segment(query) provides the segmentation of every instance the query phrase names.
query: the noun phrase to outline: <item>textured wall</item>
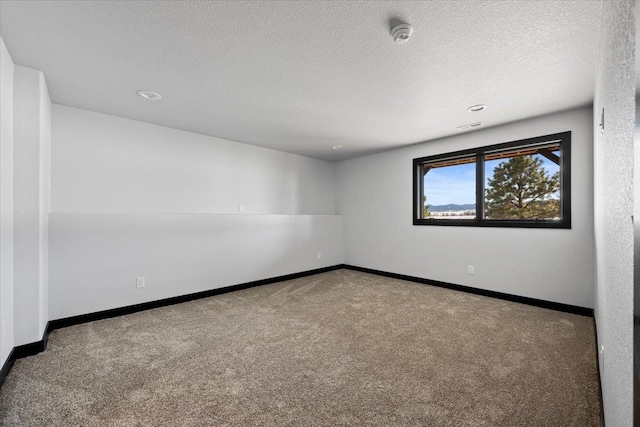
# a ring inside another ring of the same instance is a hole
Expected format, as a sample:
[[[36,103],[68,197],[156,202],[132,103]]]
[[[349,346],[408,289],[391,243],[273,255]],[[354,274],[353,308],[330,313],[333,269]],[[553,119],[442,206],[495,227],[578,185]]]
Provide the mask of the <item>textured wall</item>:
[[[1,83],[0,94],[1,105],[0,110],[0,124],[1,128],[0,143],[0,366],[5,362],[14,345],[13,296],[14,289],[13,268],[14,257],[13,252],[13,134],[13,95],[14,65],[2,39],[0,37],[0,63],[1,67],[0,74]]]
[[[40,83],[40,115],[39,126],[40,130],[39,181],[39,234],[40,238],[39,257],[39,269],[40,273],[39,282],[39,299],[38,303],[40,316],[40,337],[44,333],[44,329],[49,318],[48,306],[49,290],[49,215],[51,211],[51,151],[52,129],[52,105],[45,77],[41,74]]]
[[[546,300],[586,307],[593,307],[593,262],[594,252],[593,229],[592,109],[583,109],[550,115],[356,159],[341,162],[338,167],[337,208],[344,218],[345,238],[345,262],[354,265]],[[544,135],[572,130],[572,230],[511,228],[414,226],[412,222],[412,159],[419,157]],[[467,275],[467,265],[475,265],[475,275]]]
[[[599,61],[594,106],[594,188],[596,257],[597,277],[595,309],[599,344],[604,346],[604,354],[600,353],[600,361],[606,425],[611,426],[632,426],[632,372],[633,280],[633,227],[631,217],[633,213],[633,144],[635,77],[634,68],[635,30],[632,0],[604,1],[601,32]],[[598,126],[602,108],[605,108],[605,130],[602,135]]]
[[[50,186],[51,104],[42,72],[21,66],[15,66],[14,85],[14,148],[13,153],[14,173],[14,317],[15,346],[41,340],[48,318],[47,288],[48,284],[48,223]]]

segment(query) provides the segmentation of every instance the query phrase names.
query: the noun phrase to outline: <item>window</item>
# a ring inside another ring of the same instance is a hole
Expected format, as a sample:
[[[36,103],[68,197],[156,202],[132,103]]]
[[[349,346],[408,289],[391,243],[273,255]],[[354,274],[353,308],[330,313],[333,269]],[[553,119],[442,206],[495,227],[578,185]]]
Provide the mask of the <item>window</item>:
[[[473,149],[414,159],[413,163],[414,175],[414,225],[438,225],[516,227],[571,228],[570,197],[570,148],[571,132],[556,134]]]

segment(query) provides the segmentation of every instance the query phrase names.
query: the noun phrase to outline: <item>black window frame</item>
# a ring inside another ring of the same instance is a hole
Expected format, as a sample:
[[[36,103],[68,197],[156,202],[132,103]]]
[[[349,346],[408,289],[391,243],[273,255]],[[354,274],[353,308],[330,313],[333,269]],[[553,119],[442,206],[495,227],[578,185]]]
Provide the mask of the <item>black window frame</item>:
[[[413,159],[413,225],[458,226],[485,227],[547,228],[560,229],[571,229],[571,131],[563,132],[470,149],[417,158]],[[559,142],[560,156],[560,194],[561,220],[548,220],[542,219],[522,220],[484,219],[485,199],[485,177],[484,156],[491,152],[548,143],[550,142]],[[424,180],[423,165],[456,157],[475,157],[476,171],[476,219],[455,219],[421,218],[423,206],[422,200]]]

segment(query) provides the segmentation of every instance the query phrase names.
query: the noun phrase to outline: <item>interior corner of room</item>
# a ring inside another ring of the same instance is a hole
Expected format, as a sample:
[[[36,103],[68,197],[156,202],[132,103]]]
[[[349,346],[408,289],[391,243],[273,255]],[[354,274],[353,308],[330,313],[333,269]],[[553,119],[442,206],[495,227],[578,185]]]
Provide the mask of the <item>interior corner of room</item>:
[[[209,96],[190,83],[192,99],[167,87],[160,102],[138,98],[133,87],[93,87],[85,93],[94,100],[63,92],[70,80],[32,39],[22,38],[17,25],[40,8],[58,17],[69,4],[56,11],[61,2],[37,3],[2,2],[0,117],[0,384],[17,359],[46,351],[48,333],[56,328],[332,270],[348,268],[594,316],[604,421],[609,426],[631,426],[634,418],[634,272],[640,235],[631,218],[640,215],[640,189],[632,176],[640,176],[640,150],[634,148],[635,94],[638,88],[633,72],[635,52],[635,1],[599,1],[585,23],[597,20],[597,34],[590,34],[595,62],[578,66],[594,73],[586,90],[589,100],[557,108],[539,100],[530,101],[539,113],[505,122],[486,122],[481,129],[412,140],[409,131],[402,145],[392,135],[421,114],[410,109],[420,81],[392,80],[387,89],[377,78],[327,81],[310,88],[332,64],[315,72],[302,56],[309,81],[290,81],[282,87],[310,92],[307,107],[297,106],[293,93],[259,92],[261,78],[282,83],[278,73],[291,73],[261,57],[264,74],[246,69],[241,80],[255,90],[254,96],[273,95],[273,102],[254,103],[244,91],[235,104],[215,111],[217,118],[245,128],[246,140],[209,132],[205,119],[189,105]],[[412,159],[563,132],[571,132],[571,228],[561,229],[414,226],[411,221]],[[395,108],[408,99],[408,112],[389,111],[394,125],[385,129],[375,109],[360,102],[365,118],[349,129],[348,101],[335,113],[319,87],[326,83],[329,93],[347,81],[359,90],[399,91],[407,97],[395,99]],[[341,75],[367,72],[355,65],[349,70],[348,46],[332,52]],[[463,119],[471,123],[466,108],[462,115],[437,105],[429,111],[452,126]],[[110,91],[139,103],[93,107]],[[187,118],[179,124],[172,111],[150,114],[164,102],[182,105]],[[415,48],[420,38],[382,51],[397,64],[404,59],[394,48]],[[330,122],[315,139],[301,136],[310,122]],[[127,59],[106,51],[104,74]],[[238,44],[256,56],[256,39],[240,37]],[[267,117],[291,114],[277,129]],[[363,42],[360,48],[378,60],[382,54]],[[386,62],[377,71],[388,77],[397,70]],[[279,48],[280,60],[296,50],[288,44]],[[373,147],[366,144],[375,131],[385,132]],[[306,1],[288,13],[320,7]],[[335,137],[346,128],[352,131],[352,142]],[[519,102],[505,98],[504,113]],[[249,109],[245,118],[232,115],[243,107]],[[500,82],[491,80],[485,84],[499,92]],[[94,50],[79,41],[71,48]],[[143,88],[144,79],[137,75],[131,80]],[[410,1],[416,15],[424,6]],[[176,61],[192,58],[181,50]],[[272,139],[255,137],[264,131]],[[220,80],[229,75],[219,68]],[[417,38],[423,28],[415,24]]]

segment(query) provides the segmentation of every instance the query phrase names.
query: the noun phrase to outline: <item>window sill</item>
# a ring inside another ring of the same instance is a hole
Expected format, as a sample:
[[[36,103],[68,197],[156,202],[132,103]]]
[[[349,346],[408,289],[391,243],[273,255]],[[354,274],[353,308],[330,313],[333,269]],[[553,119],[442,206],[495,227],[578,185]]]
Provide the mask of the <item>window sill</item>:
[[[491,227],[502,228],[506,227],[511,228],[539,228],[562,229],[571,229],[571,221],[544,221],[546,220],[532,221],[502,220],[463,220],[441,219],[414,219],[413,225],[442,226],[480,227]]]

